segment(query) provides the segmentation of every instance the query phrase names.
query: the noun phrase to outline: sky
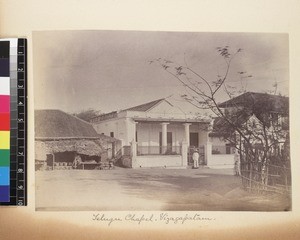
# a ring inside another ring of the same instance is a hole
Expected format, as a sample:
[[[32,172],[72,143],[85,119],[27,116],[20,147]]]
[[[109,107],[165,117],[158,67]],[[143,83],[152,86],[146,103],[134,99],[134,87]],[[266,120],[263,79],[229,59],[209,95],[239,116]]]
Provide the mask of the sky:
[[[241,52],[233,59],[227,81],[232,86],[255,92],[263,92],[274,90],[273,84],[277,82],[277,92],[288,97],[289,89],[289,59],[288,34],[242,33],[206,33],[184,32],[108,31],[96,31],[38,31],[33,33],[34,91],[35,109],[59,109],[71,113],[89,109],[94,109],[103,113],[127,108],[165,97],[172,96],[176,101],[181,102],[180,95],[186,93],[185,88],[171,75],[166,72],[156,63],[149,65],[149,61],[160,58],[167,59],[180,65],[186,65],[201,74],[209,81],[215,81],[217,76],[225,73],[225,60],[218,54],[216,47],[228,46],[233,52],[242,47]],[[219,102],[227,100],[225,94],[221,92],[218,96]],[[237,72],[245,72],[253,77],[241,79],[241,75]]]

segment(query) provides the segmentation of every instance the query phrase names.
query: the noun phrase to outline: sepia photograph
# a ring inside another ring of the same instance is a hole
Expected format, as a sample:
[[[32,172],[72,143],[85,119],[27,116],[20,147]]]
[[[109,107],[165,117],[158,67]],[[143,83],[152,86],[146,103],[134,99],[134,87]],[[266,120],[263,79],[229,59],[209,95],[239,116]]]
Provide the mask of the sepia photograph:
[[[289,110],[289,35],[280,33],[180,32],[78,30],[74,31],[34,31],[32,35],[33,45],[34,108],[35,188],[35,210],[40,211],[244,211],[279,212],[292,210]]]

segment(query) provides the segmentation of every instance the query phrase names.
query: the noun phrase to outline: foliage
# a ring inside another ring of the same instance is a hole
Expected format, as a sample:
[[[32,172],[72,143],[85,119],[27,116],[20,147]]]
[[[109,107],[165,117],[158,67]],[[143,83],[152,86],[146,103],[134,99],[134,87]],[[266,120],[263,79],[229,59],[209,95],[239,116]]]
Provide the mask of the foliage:
[[[82,110],[81,112],[73,114],[75,115],[73,116],[77,116],[76,117],[88,122],[91,119],[100,115],[101,112],[99,111],[97,111],[93,109],[89,109],[87,110]]]
[[[283,105],[281,109],[276,109],[276,112],[272,107],[275,103],[267,97],[271,94],[265,94],[266,97],[260,97],[261,103],[247,100],[243,104],[237,103],[231,105],[225,112],[218,102],[218,98],[220,94],[226,95],[229,100],[235,99],[239,95],[243,95],[247,96],[246,87],[237,88],[228,84],[228,78],[232,63],[236,56],[244,50],[240,48],[234,51],[230,50],[229,46],[215,48],[217,53],[224,61],[225,65],[223,74],[218,74],[215,79],[208,79],[188,65],[185,59],[185,65],[181,65],[169,60],[160,58],[150,61],[150,64],[155,63],[159,64],[163,70],[171,75],[185,87],[186,93],[181,95],[184,99],[199,109],[209,109],[215,118],[219,120],[216,131],[220,132],[223,139],[234,144],[237,149],[240,153],[243,160],[251,162],[272,163],[275,155],[280,158],[281,164],[285,164],[287,160],[287,154],[282,151],[288,139],[288,130],[282,128],[281,117],[288,117],[288,105]],[[240,71],[236,73],[241,79],[252,78],[253,76],[244,71]],[[274,114],[279,112],[279,115]]]

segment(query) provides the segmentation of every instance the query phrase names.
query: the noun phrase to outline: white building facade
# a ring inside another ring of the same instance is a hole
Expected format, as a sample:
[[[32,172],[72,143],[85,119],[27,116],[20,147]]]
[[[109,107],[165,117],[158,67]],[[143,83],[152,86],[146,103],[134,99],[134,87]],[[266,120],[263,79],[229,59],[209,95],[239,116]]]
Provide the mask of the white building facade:
[[[144,104],[124,110],[101,115],[95,118],[90,121],[95,129],[100,134],[104,134],[121,140],[123,146],[131,146],[132,168],[143,167],[179,167],[186,168],[188,165],[188,157],[189,148],[201,148],[203,152],[202,159],[198,160],[203,164],[207,164],[211,156],[211,144],[208,136],[211,119],[207,117],[184,113],[181,109],[173,105],[165,99],[161,99]]]

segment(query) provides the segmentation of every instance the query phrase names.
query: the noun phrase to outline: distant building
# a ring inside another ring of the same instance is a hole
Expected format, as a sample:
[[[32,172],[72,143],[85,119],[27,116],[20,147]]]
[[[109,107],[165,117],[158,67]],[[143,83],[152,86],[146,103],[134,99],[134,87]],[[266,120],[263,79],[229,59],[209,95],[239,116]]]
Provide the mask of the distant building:
[[[248,129],[255,128],[253,129],[258,129],[264,126],[269,130],[276,130],[279,134],[276,136],[282,136],[282,139],[286,139],[289,133],[289,98],[287,97],[263,93],[247,92],[243,94],[222,103],[218,105],[223,111],[225,115],[233,124],[242,128],[247,129],[246,125],[249,124]],[[238,136],[238,133],[231,131],[232,128],[228,122],[222,117],[217,117],[214,121],[213,130],[209,135],[212,141],[213,154],[232,154],[236,144],[231,143],[223,139],[225,139],[234,135]],[[260,142],[253,141],[259,148]],[[280,144],[281,149],[284,144]],[[245,134],[247,135],[246,129]]]
[[[228,115],[234,113],[239,113],[243,114],[241,117],[241,122],[248,120],[249,117],[254,116],[262,122],[266,123],[269,127],[273,126],[278,125],[284,130],[289,130],[289,98],[282,96],[263,93],[247,92],[243,94],[222,103],[218,105],[220,108],[224,109],[224,113]]]

